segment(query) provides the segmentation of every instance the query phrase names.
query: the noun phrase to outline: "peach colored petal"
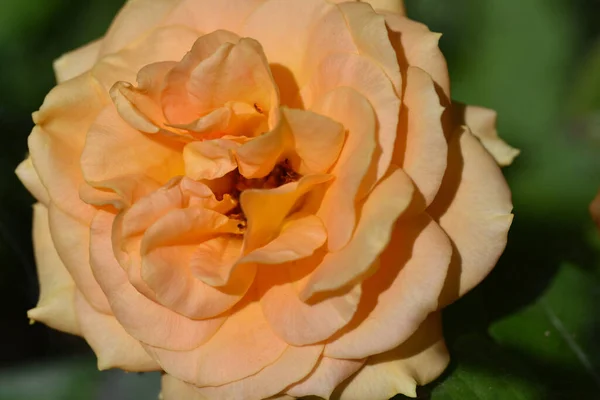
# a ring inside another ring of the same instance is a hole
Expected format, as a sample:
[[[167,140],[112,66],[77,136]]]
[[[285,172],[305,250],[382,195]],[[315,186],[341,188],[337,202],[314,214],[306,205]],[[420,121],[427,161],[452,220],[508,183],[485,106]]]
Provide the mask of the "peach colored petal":
[[[286,390],[287,394],[297,397],[310,396],[318,396],[328,400],[335,389],[339,384],[359,370],[363,365],[366,360],[346,360],[322,357],[318,364],[309,376]]]
[[[440,314],[436,313],[431,315],[419,328],[417,332],[403,344],[391,351],[376,355],[369,358],[366,365],[355,375],[349,379],[336,390],[331,398],[333,400],[387,400],[398,394],[403,394],[410,397],[416,397],[416,385],[424,385],[434,380],[444,371],[449,361],[449,356],[442,335]]]
[[[507,234],[513,218],[511,194],[502,173],[492,157],[466,127],[461,127],[455,134],[449,145],[448,170],[436,199],[429,209],[430,214],[436,219],[451,239],[457,251],[456,258],[451,266],[444,291],[442,303],[447,304],[468,291],[484,279],[494,266],[506,246]]]
[[[380,10],[387,11],[398,14],[402,15],[406,15],[405,5],[404,4],[404,0],[366,0],[366,2],[370,4],[375,10]]]
[[[456,120],[459,125],[468,125],[473,135],[478,138],[486,149],[494,158],[500,166],[509,166],[519,154],[519,150],[512,147],[502,140],[499,136],[496,128],[497,114],[494,110],[476,106],[471,106],[453,102],[452,106],[452,110]]]
[[[54,205],[54,203],[50,203],[48,211],[49,221],[49,227],[52,237],[53,242],[58,254],[74,281],[77,287],[86,298],[90,305],[99,311],[105,314],[111,314],[111,308],[107,299],[103,291],[94,278],[89,263],[89,253],[87,247],[83,244],[89,237],[89,226],[83,224]]]
[[[241,252],[241,245],[238,240],[232,247],[232,239],[223,237],[205,242],[198,247],[193,255],[192,264],[193,273],[202,281],[213,286],[224,286],[229,282],[232,275],[238,268],[244,268],[248,264],[261,264],[266,265],[281,264],[305,258],[310,256],[325,243],[327,237],[321,221],[317,216],[310,215],[308,216],[299,216],[285,223],[278,236],[264,246],[254,250],[240,258]]]
[[[50,234],[47,208],[38,202],[34,205],[33,226],[33,237],[34,251],[40,285],[40,296],[36,307],[28,311],[27,315],[30,319],[39,321],[55,329],[81,336],[81,331],[75,313],[75,285],[72,279],[57,253]]]
[[[590,205],[590,207],[589,207],[592,218],[596,224],[599,228],[600,230],[600,190],[597,195]]]
[[[271,267],[260,267],[257,283],[262,293],[261,304],[265,317],[277,335],[291,345],[300,346],[320,342],[330,337],[336,332],[345,326],[352,318],[357,309],[361,296],[361,287],[358,285],[335,294],[318,303],[309,305],[299,299],[294,285],[298,280],[298,276],[304,271],[310,271],[319,260],[314,258],[309,258],[299,262]]]
[[[379,5],[369,5],[362,2],[345,2],[340,4],[339,8],[343,13],[354,42],[360,54],[374,61],[379,64],[389,78],[397,92],[400,96],[402,89],[402,79],[395,51],[390,41],[388,31],[386,27],[384,16],[377,14],[373,9]],[[397,12],[403,8],[402,0],[396,0],[396,4],[388,4],[390,11]]]
[[[27,157],[24,161],[20,163],[15,172],[19,179],[31,194],[41,203],[48,206],[50,200],[47,189],[43,185],[36,170],[32,162],[31,157]]]
[[[301,2],[291,2],[283,0],[267,0],[254,10],[246,19],[241,30],[241,36],[251,37],[260,42],[270,63],[280,65],[291,72],[292,76],[298,81],[298,86],[301,87],[306,79],[303,66],[304,58],[309,45],[309,36],[317,22],[336,7],[326,1],[318,0],[305,0]],[[340,23],[340,29],[344,28]],[[266,23],[269,28],[265,29]]]
[[[180,0],[130,0],[124,6],[114,20],[105,36],[99,54],[104,55],[117,52],[136,40],[149,31],[160,25],[166,18],[182,1]]]
[[[195,349],[188,352],[176,352],[159,349],[150,350],[168,374],[197,386],[217,386],[227,384],[246,378],[259,372],[277,361],[288,348],[287,344],[275,335],[262,315],[262,311],[258,302],[250,301],[240,305],[229,317],[217,333],[206,343]]]
[[[161,367],[151,358],[138,341],[129,335],[112,315],[107,315],[99,313],[89,305],[81,293],[77,292],[75,296],[75,303],[78,321],[81,328],[82,334],[92,348],[98,359],[98,370],[117,368],[136,372],[157,370]]]
[[[48,190],[49,197],[55,205],[71,215],[83,221],[88,221],[93,217],[94,209],[79,199],[78,189],[83,180],[82,174],[79,166],[79,160],[85,141],[85,136],[89,127],[105,104],[109,101],[107,95],[103,95],[96,80],[88,74],[84,74],[56,86],[50,91],[39,111],[33,114],[33,118],[36,125],[28,139],[28,143],[32,161],[42,183]]]
[[[164,113],[171,124],[184,124],[192,122],[208,112],[229,102],[238,102],[245,103],[259,110],[269,111],[278,105],[278,93],[266,59],[258,42],[249,38],[238,39],[231,32],[217,31],[208,35],[200,37],[182,61],[170,71],[166,78],[162,99]]]
[[[438,46],[438,42],[441,35],[436,33],[432,33],[426,25],[416,22],[398,14],[388,12],[384,12],[388,28],[390,32],[390,39],[396,51],[401,71],[406,71],[409,66],[413,66],[418,67],[429,74],[445,96],[444,105],[449,105],[450,101],[450,82],[447,65],[445,58]]]
[[[151,290],[155,293],[157,301],[166,307],[190,318],[201,319],[213,317],[229,309],[243,297],[253,281],[255,270],[252,266],[236,270],[227,284],[221,288],[215,288],[197,279],[192,272],[192,263],[199,244],[220,234],[238,234],[237,222],[219,213],[198,207],[189,208],[172,210],[153,224],[145,233],[140,246],[140,254],[142,258],[141,277]]]
[[[54,61],[53,65],[57,82],[60,83],[75,77],[90,70],[97,60],[101,45],[102,45],[102,39],[98,39],[63,55]]]
[[[407,74],[407,83],[402,112],[402,119],[407,120],[405,131],[399,130],[394,157],[394,161],[399,163],[412,179],[424,198],[427,205],[432,202],[442,182],[447,163],[447,144],[442,124],[442,115],[445,109],[440,105],[440,101],[431,78],[427,73],[416,67],[408,67]]]
[[[349,243],[339,251],[327,254],[322,262],[306,281],[300,293],[300,297],[304,302],[316,294],[337,290],[349,284],[366,273],[389,243],[395,222],[411,203],[414,191],[414,187],[409,177],[400,169],[396,169],[376,187],[365,202],[360,213],[360,218],[353,236]]]
[[[452,252],[450,241],[442,229],[427,214],[423,213],[416,217],[399,221],[388,247],[381,256],[380,267],[377,272],[363,283],[363,298],[354,319],[339,336],[326,345],[324,353],[328,356],[338,358],[361,358],[389,350],[403,343],[418,327],[430,312],[438,309],[438,300],[446,278]]]
[[[186,145],[183,151],[183,157],[185,165],[185,175],[196,180],[200,180],[204,179],[209,180],[220,178],[237,168],[237,164],[232,150],[238,149],[241,143],[232,140],[222,139],[217,139],[213,140],[197,141]]]
[[[119,322],[131,336],[149,345],[174,350],[188,350],[194,348],[207,341],[219,328],[224,321],[224,317],[205,320],[192,320],[182,316],[146,298],[134,289],[129,282],[125,273],[114,257],[111,240],[111,232],[114,219],[114,215],[100,210],[91,224],[90,253],[90,261],[94,275],[108,298],[115,316]]]
[[[242,192],[240,198],[240,202],[247,219],[247,229],[245,235],[244,254],[263,246],[272,240],[278,233],[284,220],[290,213],[301,198],[316,187],[330,181],[333,176],[324,174],[305,175],[298,181],[286,184],[274,189],[249,189]]]
[[[283,108],[282,113],[283,120],[289,130],[293,139],[294,150],[299,160],[292,159],[292,164],[299,164],[294,166],[294,170],[303,175],[313,173],[326,173],[335,162],[337,160],[345,140],[345,134],[344,127],[339,123],[327,117],[308,111]]]
[[[348,133],[344,146],[336,164],[331,172],[336,178],[332,183],[325,195],[317,214],[323,221],[328,233],[328,247],[330,251],[337,251],[349,242],[356,223],[356,216],[355,203],[359,194],[359,188],[370,166],[375,149],[376,121],[374,111],[366,98],[353,89],[345,87],[340,87],[323,96],[314,108],[315,112],[325,115],[343,124]]]
[[[164,400],[175,400],[183,398],[193,400],[209,400],[230,399],[261,400],[277,394],[290,385],[301,380],[312,371],[319,358],[323,346],[317,346],[295,347],[290,346],[276,362],[266,367],[256,374],[244,379],[221,386],[196,388],[166,374],[162,380]]]
[[[378,145],[369,164],[370,170],[361,185],[361,192],[365,193],[372,189],[373,185],[386,173],[391,161],[398,124],[401,101],[390,79],[378,64],[370,58],[350,53],[333,53],[323,60],[307,85],[302,88],[301,93],[303,101],[307,108],[330,117],[348,127],[344,121],[348,117],[344,115],[349,113],[349,109],[344,109],[340,119],[335,118],[320,109],[319,105],[326,101],[322,97],[330,97],[329,92],[340,87],[348,87],[354,89],[368,100],[376,117],[376,141]]]
[[[171,177],[184,174],[184,166],[179,148],[173,147],[159,140],[154,135],[147,135],[129,126],[120,116],[114,106],[108,105],[100,114],[87,133],[87,138],[81,158],[81,168],[87,182],[96,187],[104,188],[103,182],[108,181],[114,182],[111,189],[119,191],[113,186],[117,182],[115,178],[132,175],[145,177],[160,184],[166,183]]]

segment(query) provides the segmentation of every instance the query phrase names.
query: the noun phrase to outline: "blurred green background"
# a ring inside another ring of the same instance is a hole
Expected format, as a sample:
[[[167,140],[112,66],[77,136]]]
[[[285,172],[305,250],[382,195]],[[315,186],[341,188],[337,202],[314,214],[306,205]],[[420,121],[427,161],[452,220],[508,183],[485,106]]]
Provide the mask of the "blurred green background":
[[[419,398],[464,400],[475,399],[600,399],[600,238],[586,209],[600,185],[600,0],[406,0],[410,16],[445,34],[440,42],[450,64],[454,99],[498,110],[500,135],[523,152],[505,172],[513,191],[516,216],[507,251],[490,277],[478,288],[447,309],[443,320],[453,363],[441,379],[420,390]],[[0,277],[0,400],[157,399],[158,374],[124,374],[116,371],[97,373],[93,356],[82,340],[50,330],[39,324],[30,326],[24,312],[38,300],[30,234],[32,197],[20,186],[12,171],[26,154],[26,138],[32,126],[30,113],[38,108],[53,83],[52,61],[63,53],[102,35],[123,0],[1,0],[0,7],[0,128],[5,136],[0,147]]]

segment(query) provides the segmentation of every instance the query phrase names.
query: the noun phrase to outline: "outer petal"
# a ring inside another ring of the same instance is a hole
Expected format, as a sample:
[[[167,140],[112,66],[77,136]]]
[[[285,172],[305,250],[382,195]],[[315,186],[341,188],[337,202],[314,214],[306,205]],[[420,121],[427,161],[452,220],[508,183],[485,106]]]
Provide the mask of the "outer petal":
[[[364,364],[365,360],[346,360],[322,357],[319,363],[308,377],[298,383],[287,389],[286,393],[295,397],[312,396],[318,396],[328,400],[336,387],[342,382],[359,370]]]
[[[320,265],[308,278],[300,293],[300,298],[305,301],[309,299],[316,294],[338,290],[364,275],[386,247],[390,240],[395,221],[408,207],[413,197],[414,187],[407,175],[401,169],[396,169],[376,187],[367,199],[362,208],[359,222],[353,236],[348,245],[336,252],[327,254]]]
[[[49,216],[50,230],[55,247],[60,257],[76,284],[78,288],[86,298],[90,305],[100,312],[107,314],[111,314],[111,308],[105,295],[93,276],[89,261],[89,251],[87,247],[87,243],[89,239],[89,226],[83,224],[60,209],[51,203],[49,209]]]
[[[27,189],[38,201],[47,206],[48,206],[50,200],[47,189],[43,185],[38,174],[33,165],[31,157],[29,157],[22,162],[21,162],[15,171],[16,174],[20,180]]]
[[[362,358],[389,350],[403,343],[418,327],[430,312],[438,309],[438,299],[446,279],[452,253],[451,244],[444,232],[428,215],[424,213],[414,218],[399,221],[396,225],[394,233],[386,251],[382,254],[378,271],[363,283],[363,297],[357,313],[346,329],[336,338],[325,346],[325,355],[337,358]]]
[[[33,228],[33,237],[35,256],[40,286],[40,298],[35,308],[28,311],[28,317],[33,320],[39,321],[53,328],[81,336],[81,331],[75,313],[75,284],[58,255],[51,237],[48,220],[48,209],[43,205],[39,203],[34,205]]]
[[[505,248],[509,228],[513,219],[512,210],[511,194],[503,175],[493,159],[480,143],[464,126],[456,132],[449,146],[448,170],[436,199],[429,209],[430,213],[448,234],[458,252],[451,266],[443,296],[442,303],[447,304],[477,285],[492,269]]]
[[[47,96],[40,110],[33,115],[34,121],[37,125],[33,130],[28,140],[32,161],[43,185],[48,189],[49,197],[55,205],[71,215],[83,221],[88,221],[93,217],[94,209],[80,200],[78,190],[79,186],[84,182],[79,164],[79,159],[84,145],[86,133],[89,127],[108,100],[108,95],[102,95],[101,89],[97,81],[87,73],[79,76],[53,88]]]
[[[486,149],[494,158],[500,166],[509,166],[520,153],[518,149],[513,148],[501,139],[498,135],[496,128],[497,113],[493,110],[488,109],[476,106],[470,106],[454,102],[452,105],[452,110],[455,118],[455,122],[459,125],[467,125],[471,130],[473,135],[478,138]]]
[[[442,123],[442,115],[445,109],[440,104],[440,100],[430,76],[422,70],[416,67],[409,67],[407,71],[407,84],[394,156],[394,162],[401,166],[412,179],[424,198],[427,205],[432,202],[442,182],[447,163],[447,144]]]
[[[102,39],[99,39],[63,55],[54,62],[54,67],[56,78],[58,83],[68,80],[90,70],[98,58],[99,51],[102,44]]]
[[[161,367],[148,355],[139,342],[129,335],[112,315],[107,315],[99,313],[89,305],[81,293],[77,292],[75,299],[77,316],[83,336],[93,349],[98,359],[98,370],[117,368],[136,372],[157,370]]]
[[[346,87],[340,87],[323,96],[318,104],[314,106],[315,111],[323,114],[343,124],[348,133],[344,146],[336,164],[331,172],[336,178],[326,192],[317,215],[322,219],[328,234],[328,247],[330,251],[337,251],[347,244],[350,239],[355,228],[356,220],[356,202],[360,192],[360,186],[369,169],[376,146],[376,120],[374,111],[367,99],[356,91]]]
[[[405,7],[404,4],[404,0],[367,0],[368,3],[376,10],[388,11],[394,13],[401,15],[406,15]]]
[[[220,329],[208,342],[193,350],[186,352],[171,351],[160,349],[149,349],[150,353],[155,357],[167,373],[177,378],[198,386],[217,386],[231,383],[258,373],[276,362],[288,348],[287,344],[273,333],[263,316],[258,302],[251,301],[242,304],[234,310]]]
[[[100,210],[94,219],[91,227],[90,250],[90,261],[94,275],[110,302],[112,311],[119,322],[131,336],[149,345],[178,350],[188,350],[194,348],[207,341],[218,329],[224,321],[224,317],[205,320],[192,320],[182,316],[156,303],[139,293],[129,282],[125,273],[114,257],[111,240],[111,234],[114,215]]]
[[[403,394],[410,397],[416,397],[416,386],[427,384],[439,376],[444,370],[448,364],[449,358],[441,330],[441,319],[439,313],[430,316],[413,336],[400,346],[393,350],[369,358],[366,365],[355,375],[338,388],[330,399],[339,400],[387,400],[398,394]]]
[[[425,71],[429,74],[445,96],[443,103],[445,105],[450,103],[450,80],[446,61],[444,56],[438,46],[438,42],[441,35],[430,31],[426,25],[419,23],[397,14],[384,12],[390,35],[390,39],[396,51],[401,71],[405,72],[409,66],[415,66]]]
[[[281,392],[288,386],[301,380],[313,370],[322,350],[322,346],[315,345],[306,347],[289,347],[277,361],[257,373],[245,379],[221,386],[196,388],[168,375],[163,375],[163,394],[164,400],[176,400],[180,399],[199,400],[217,400],[226,399],[261,400],[275,395]]]
[[[336,293],[318,303],[309,305],[299,300],[295,285],[300,277],[314,268],[314,264],[320,262],[317,256],[291,264],[260,268],[257,284],[262,293],[261,298],[261,303],[264,314],[275,333],[289,344],[300,346],[320,342],[330,337],[350,322],[359,306],[362,291],[360,285]]]

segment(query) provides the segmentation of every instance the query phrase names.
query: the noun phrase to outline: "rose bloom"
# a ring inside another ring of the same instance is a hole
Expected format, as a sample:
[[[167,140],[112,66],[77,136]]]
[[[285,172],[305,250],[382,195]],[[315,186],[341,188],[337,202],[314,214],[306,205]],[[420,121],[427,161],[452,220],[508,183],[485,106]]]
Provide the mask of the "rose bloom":
[[[447,64],[437,45],[440,36],[404,16],[400,2],[340,2],[321,0],[129,0],[103,38],[59,58],[54,65],[58,82],[33,117],[36,125],[28,139],[30,154],[16,173],[35,197],[33,237],[41,288],[39,304],[27,314],[33,320],[85,338],[97,355],[99,369],[119,368],[130,371],[164,370],[162,399],[288,399],[310,395],[339,399],[387,399],[399,393],[415,397],[417,387],[438,378],[450,360],[442,336],[440,309],[473,288],[490,272],[503,250],[512,219],[510,191],[497,164],[508,165],[518,153],[496,136],[494,111],[451,103]]]

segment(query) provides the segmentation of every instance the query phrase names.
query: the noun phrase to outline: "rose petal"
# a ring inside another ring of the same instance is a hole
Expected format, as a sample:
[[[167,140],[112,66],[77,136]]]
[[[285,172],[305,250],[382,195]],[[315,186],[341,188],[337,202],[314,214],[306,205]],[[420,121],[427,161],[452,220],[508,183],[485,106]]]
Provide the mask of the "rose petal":
[[[90,261],[94,275],[110,302],[112,310],[118,321],[130,335],[143,342],[152,346],[176,350],[188,350],[194,348],[207,341],[219,328],[224,321],[224,317],[205,320],[192,320],[178,314],[150,300],[134,289],[128,281],[127,276],[114,257],[111,240],[111,232],[114,219],[114,215],[100,210],[91,224],[90,251]]]
[[[83,221],[89,221],[93,216],[94,208],[82,202],[79,197],[78,188],[84,182],[79,164],[79,159],[84,146],[86,133],[89,127],[108,100],[107,95],[102,95],[97,81],[88,74],[82,74],[53,88],[47,96],[40,110],[33,115],[36,125],[28,139],[28,143],[32,161],[42,183],[47,189],[51,201],[65,212]]]
[[[346,245],[352,236],[356,222],[356,216],[355,203],[359,194],[360,185],[368,171],[375,148],[376,123],[374,111],[369,103],[364,97],[354,90],[346,87],[340,87],[323,96],[315,106],[314,110],[343,124],[348,133],[344,146],[336,164],[331,172],[336,177],[326,192],[317,214],[322,219],[328,234],[328,247],[330,251],[336,251]]]
[[[448,365],[449,357],[442,335],[440,314],[431,315],[419,328],[412,337],[400,346],[391,351],[370,357],[364,367],[355,375],[350,378],[333,393],[332,400],[387,400],[398,394],[403,394],[410,397],[416,397],[416,386],[427,384],[439,376]]]
[[[28,311],[27,315],[30,319],[39,321],[55,329],[81,336],[81,331],[75,313],[75,284],[57,253],[50,234],[47,208],[38,202],[34,206],[33,225],[33,238],[35,257],[40,285],[40,296],[36,307]]]
[[[412,182],[402,170],[396,169],[376,187],[367,199],[362,208],[360,218],[353,236],[349,243],[339,251],[327,254],[322,262],[307,280],[300,292],[300,297],[304,302],[319,293],[334,291],[343,287],[367,272],[369,268],[388,244],[390,240],[395,221],[407,208],[411,202],[414,190]]]
[[[306,347],[289,347],[277,361],[256,374],[244,379],[223,386],[196,388],[168,375],[164,375],[162,382],[164,400],[188,399],[192,400],[227,399],[261,400],[277,394],[282,391],[288,386],[302,379],[311,372],[318,361],[322,347],[317,345]]]
[[[323,174],[305,175],[298,181],[286,184],[274,189],[249,189],[242,192],[240,198],[240,202],[247,219],[247,228],[245,236],[244,252],[246,253],[263,246],[272,240],[279,231],[284,220],[303,196],[318,186],[330,181],[333,176]]]
[[[98,369],[103,370],[115,368],[138,372],[159,370],[160,366],[152,359],[137,340],[130,336],[113,316],[99,313],[90,306],[78,290],[75,296],[75,303],[78,321],[81,328],[82,334],[97,356]]]
[[[338,337],[326,345],[324,353],[328,356],[338,358],[362,358],[389,350],[403,343],[418,327],[430,312],[438,309],[438,300],[446,278],[452,253],[450,241],[442,229],[427,214],[423,213],[416,217],[400,221],[396,224],[394,233],[386,251],[381,255],[380,266],[376,273],[363,283],[363,298],[354,319]],[[376,336],[378,340],[371,340]]]
[[[402,15],[406,15],[405,5],[404,4],[404,0],[366,0],[366,2],[370,4],[376,10],[383,10]]]
[[[398,14],[388,12],[384,12],[388,28],[390,32],[390,40],[396,51],[401,71],[406,72],[409,66],[414,66],[423,70],[429,74],[445,96],[444,105],[450,104],[450,82],[447,65],[445,58],[438,46],[439,39],[441,35],[430,31],[428,27],[422,23],[416,22]]]
[[[200,180],[204,179],[209,180],[220,178],[237,168],[237,164],[234,156],[232,150],[239,148],[241,143],[231,140],[219,139],[213,140],[197,141],[189,144],[184,148],[183,155],[185,166],[185,175],[196,180]]]
[[[50,200],[47,189],[43,185],[35,168],[30,157],[28,157],[16,168],[15,172],[19,179],[31,194],[41,203],[48,206]]]
[[[447,163],[447,144],[442,123],[442,115],[445,109],[440,104],[439,96],[435,90],[434,83],[427,73],[416,67],[408,67],[407,74],[407,83],[404,100],[401,119],[408,122],[400,125],[394,153],[394,162],[398,163],[412,179],[424,198],[427,205],[432,202],[442,182]]]
[[[262,293],[261,304],[265,317],[277,335],[290,344],[300,346],[320,342],[330,337],[350,322],[356,311],[361,297],[361,286],[357,285],[347,290],[337,293],[318,303],[309,305],[299,299],[294,285],[302,274],[310,271],[320,260],[316,257],[291,264],[260,268],[257,283]]]
[[[448,170],[436,199],[429,208],[430,213],[447,233],[458,252],[458,257],[451,266],[441,302],[446,304],[461,296],[479,283],[492,269],[505,248],[508,230],[513,220],[511,194],[502,173],[492,157],[466,127],[461,127],[454,135],[449,145]]]
[[[98,58],[99,51],[102,44],[102,39],[97,40],[89,43],[75,50],[69,52],[63,55],[54,61],[53,65],[57,82],[60,83],[75,77],[90,70]]]
[[[291,388],[287,389],[286,393],[292,396],[298,397],[311,396],[318,396],[328,400],[335,389],[339,384],[359,370],[363,365],[366,360],[345,360],[323,357],[309,376],[298,383],[294,384]]]
[[[511,147],[499,137],[496,128],[497,113],[493,110],[488,109],[476,106],[471,106],[453,102],[452,109],[456,123],[469,126],[473,135],[478,138],[486,149],[494,158],[500,166],[509,166],[519,154],[519,150]]]
[[[362,193],[368,192],[373,186],[387,171],[391,161],[398,124],[401,101],[390,79],[378,64],[369,58],[351,53],[333,53],[323,60],[307,85],[300,90],[303,101],[307,108],[333,118],[348,128],[345,122],[349,110],[344,108],[338,120],[323,110],[319,111],[319,104],[323,102],[323,97],[328,96],[329,92],[337,88],[346,86],[354,89],[368,100],[376,117],[376,139],[378,144],[369,167],[369,172],[361,186]]]
[[[166,372],[174,377],[198,386],[215,386],[227,384],[246,378],[257,373],[275,363],[288,348],[287,344],[275,335],[264,318],[258,302],[251,301],[239,305],[219,330],[208,342],[193,350],[186,352],[180,352],[157,349],[150,350]]]
[[[89,263],[89,253],[87,248],[84,244],[89,238],[89,227],[56,207],[54,203],[50,203],[48,211],[50,232],[57,252],[74,281],[77,287],[82,293],[92,307],[105,314],[111,314],[111,308],[105,294],[94,278]]]

